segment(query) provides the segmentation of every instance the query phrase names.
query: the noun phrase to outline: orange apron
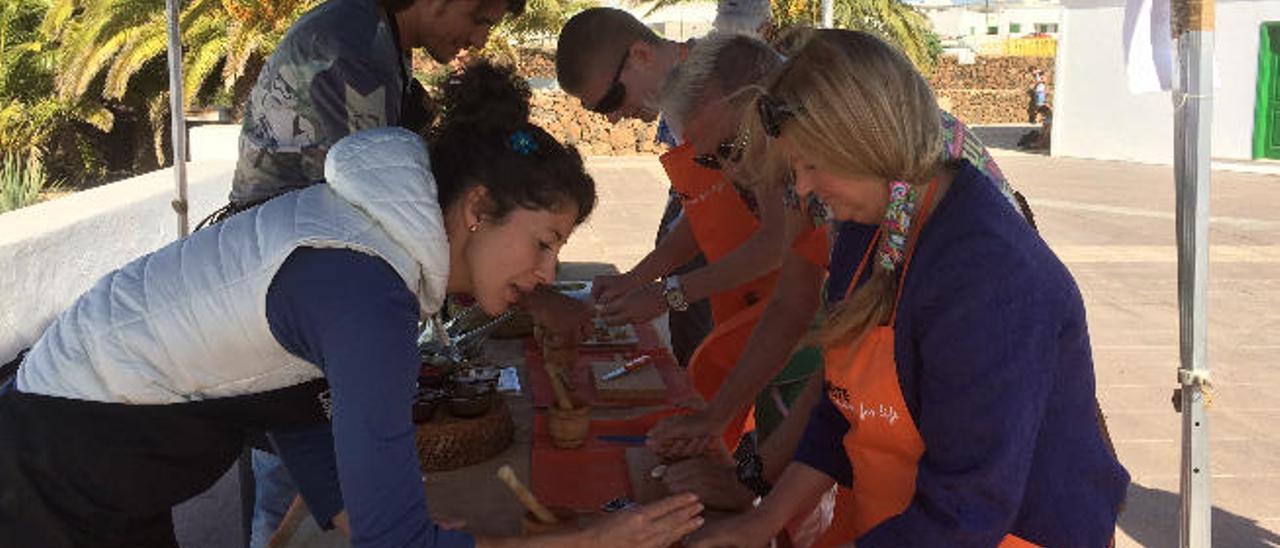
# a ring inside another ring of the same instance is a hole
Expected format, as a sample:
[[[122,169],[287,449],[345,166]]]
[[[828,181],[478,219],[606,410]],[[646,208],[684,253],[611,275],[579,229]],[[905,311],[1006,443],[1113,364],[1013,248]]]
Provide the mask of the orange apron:
[[[684,211],[699,247],[709,263],[714,263],[742,245],[759,229],[760,223],[722,171],[702,167],[693,161],[695,154],[692,145],[684,144],[663,154],[660,159],[673,187],[681,196]],[[715,294],[709,298],[715,327],[699,346],[690,359],[688,370],[693,386],[703,398],[710,401],[736,364],[776,284],[779,272],[775,270],[735,288]],[[736,447],[738,438],[750,425],[747,420],[751,413],[749,409],[735,419],[726,430],[725,437],[728,448]],[[801,240],[807,247],[821,247],[825,253],[827,240],[809,237]]]
[[[850,424],[849,430],[843,439],[843,445],[855,475],[852,488],[837,488],[834,516],[829,527],[815,546],[824,547],[850,543],[884,521],[905,511],[915,494],[918,463],[925,450],[925,445],[906,406],[897,375],[894,347],[894,322],[904,283],[900,282],[894,310],[887,325],[873,327],[860,341],[830,346],[824,349],[828,397]],[[874,238],[850,282],[846,300],[861,278],[869,259],[876,251],[878,238]],[[1001,548],[1031,547],[1035,545],[1009,535],[1000,543]],[[915,246],[913,236],[900,274],[904,280]],[[933,184],[926,197],[919,217],[925,217],[937,186]]]

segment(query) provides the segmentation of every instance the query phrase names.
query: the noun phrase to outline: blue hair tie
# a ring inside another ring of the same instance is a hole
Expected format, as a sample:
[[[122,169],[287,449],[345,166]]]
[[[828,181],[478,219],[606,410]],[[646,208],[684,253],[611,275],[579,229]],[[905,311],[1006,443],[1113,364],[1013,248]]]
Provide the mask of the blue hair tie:
[[[512,150],[522,155],[528,155],[538,150],[538,145],[531,134],[525,130],[517,130],[509,137],[508,144]]]

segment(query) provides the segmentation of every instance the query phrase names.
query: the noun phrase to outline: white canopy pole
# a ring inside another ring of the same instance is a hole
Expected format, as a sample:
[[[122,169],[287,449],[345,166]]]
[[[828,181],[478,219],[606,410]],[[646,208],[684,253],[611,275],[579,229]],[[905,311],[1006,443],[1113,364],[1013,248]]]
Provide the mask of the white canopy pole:
[[[822,17],[821,28],[834,28],[834,5],[833,7],[834,0],[821,0],[821,9]]]
[[[1173,0],[1173,36],[1177,43],[1180,70],[1173,96],[1175,107],[1175,148],[1176,224],[1178,255],[1178,286],[1180,330],[1180,365],[1178,373],[1182,422],[1180,546],[1185,547],[1211,547],[1211,524],[1210,455],[1206,392],[1211,389],[1207,356],[1207,297],[1209,209],[1213,89],[1214,0]]]
[[[166,0],[166,14],[168,22],[168,63],[170,87],[170,102],[173,166],[176,186],[176,196],[171,204],[178,217],[178,230],[179,238],[184,238],[189,235],[188,200],[186,169],[186,159],[187,141],[183,102],[182,50],[179,20],[181,8],[178,0]]]

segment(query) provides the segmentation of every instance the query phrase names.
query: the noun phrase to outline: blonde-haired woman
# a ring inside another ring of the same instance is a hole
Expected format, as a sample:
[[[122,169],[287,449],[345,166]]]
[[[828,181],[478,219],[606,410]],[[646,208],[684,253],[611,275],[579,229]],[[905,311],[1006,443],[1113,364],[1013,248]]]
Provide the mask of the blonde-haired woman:
[[[771,137],[761,160],[793,168],[799,193],[817,196],[841,224],[832,258],[827,297],[840,301],[820,334],[826,361],[826,398],[814,412],[797,455],[767,498],[750,514],[703,530],[694,547],[756,545],[778,533],[789,519],[807,511],[817,497],[839,483],[835,516],[818,545],[897,546],[1106,546],[1110,541],[1129,477],[1108,449],[1095,412],[1094,374],[1082,299],[1070,273],[985,176],[967,162],[944,162],[939,112],[930,88],[902,54],[867,33],[818,30],[776,75],[759,101],[751,134]]]

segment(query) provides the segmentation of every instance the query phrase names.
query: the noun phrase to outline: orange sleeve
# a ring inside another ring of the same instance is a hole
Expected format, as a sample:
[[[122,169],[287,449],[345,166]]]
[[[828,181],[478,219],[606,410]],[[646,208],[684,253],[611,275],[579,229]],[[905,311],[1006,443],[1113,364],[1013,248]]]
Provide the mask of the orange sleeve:
[[[828,240],[828,231],[826,226],[812,226],[796,237],[792,245],[792,249],[815,265],[825,270],[829,266],[830,252]]]

